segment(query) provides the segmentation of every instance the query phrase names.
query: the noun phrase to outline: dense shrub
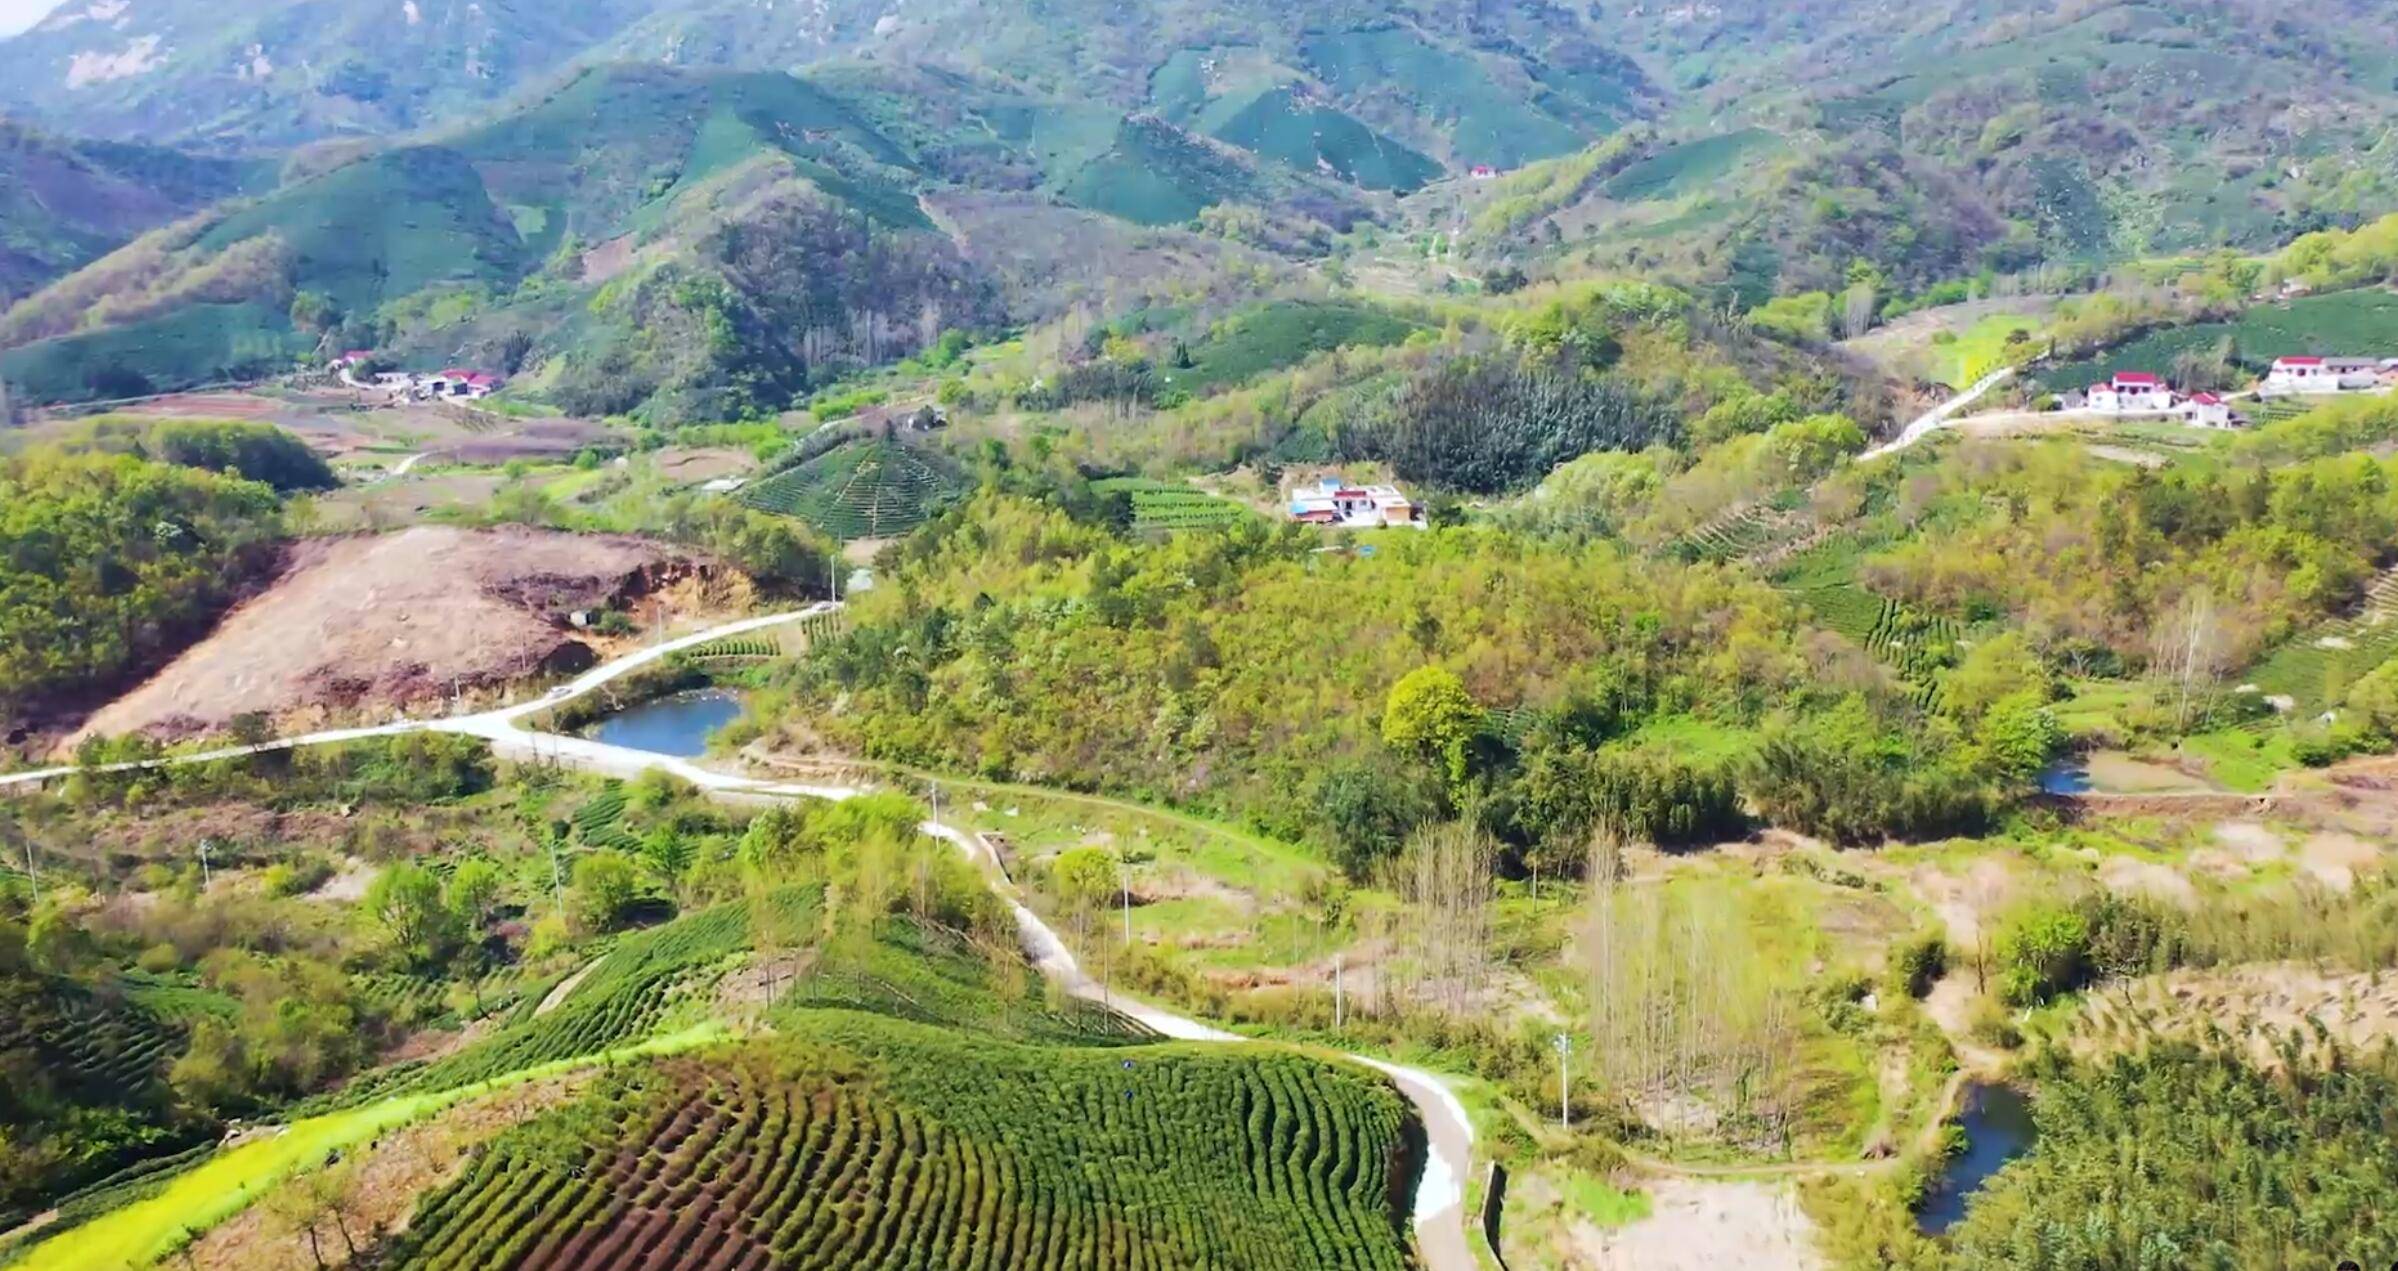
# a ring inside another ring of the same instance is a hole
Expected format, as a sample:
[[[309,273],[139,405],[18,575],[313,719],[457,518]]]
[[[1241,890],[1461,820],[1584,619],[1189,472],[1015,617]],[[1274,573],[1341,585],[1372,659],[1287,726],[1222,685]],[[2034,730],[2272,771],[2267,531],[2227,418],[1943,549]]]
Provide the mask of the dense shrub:
[[[1637,450],[1676,438],[1679,418],[1669,405],[1650,399],[1629,384],[1608,377],[1546,369],[1500,356],[1456,360],[1408,381],[1380,415],[1344,427],[1340,443],[1350,457],[1386,461],[1402,479],[1466,492],[1497,493],[1532,484],[1571,459],[1597,450]]]

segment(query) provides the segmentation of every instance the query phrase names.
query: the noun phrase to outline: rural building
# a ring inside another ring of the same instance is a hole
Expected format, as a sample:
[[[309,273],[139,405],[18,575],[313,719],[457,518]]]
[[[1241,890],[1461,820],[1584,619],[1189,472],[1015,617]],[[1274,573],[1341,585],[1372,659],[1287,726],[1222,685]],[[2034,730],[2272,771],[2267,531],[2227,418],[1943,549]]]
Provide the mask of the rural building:
[[[1479,181],[1493,180],[1499,175],[1494,165],[1478,164],[1470,167],[1470,175],[1472,179]]]
[[[2092,386],[2087,393],[2087,409],[2099,413],[2125,415],[2164,415],[2171,412],[2175,403],[2175,395],[2170,386],[2155,374],[2140,372],[2119,372],[2109,380]]]
[[[1353,485],[1328,477],[1313,485],[1303,485],[1293,492],[1288,513],[1296,522],[1352,529],[1425,526],[1423,509],[1392,485]]]
[[[2275,359],[2259,390],[2264,395],[2324,394],[2375,390],[2383,386],[2389,362],[2364,358],[2342,357],[2294,356]]]
[[[425,379],[422,384],[431,396],[476,399],[488,396],[499,388],[502,382],[499,377],[485,372],[452,368]]]
[[[2224,398],[2214,393],[2199,393],[2178,400],[2171,412],[2172,417],[2189,426],[2205,428],[2226,429],[2237,427],[2241,421]]]

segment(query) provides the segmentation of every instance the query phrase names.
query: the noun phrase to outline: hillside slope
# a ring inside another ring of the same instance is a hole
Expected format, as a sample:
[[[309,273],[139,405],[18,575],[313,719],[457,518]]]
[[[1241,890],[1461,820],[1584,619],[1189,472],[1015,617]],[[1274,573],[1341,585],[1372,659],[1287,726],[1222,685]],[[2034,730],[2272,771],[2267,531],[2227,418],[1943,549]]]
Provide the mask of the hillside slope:
[[[0,304],[15,299],[125,244],[136,236],[233,195],[264,178],[257,166],[148,146],[75,140],[0,118]]]
[[[1782,5],[1739,0],[1719,5],[1615,12],[1606,31],[1682,97],[1656,133],[1630,155],[1560,161],[1542,201],[1490,226],[1503,251],[1532,255],[1593,248],[1601,264],[1635,263],[1733,283],[1750,304],[1770,293],[1841,287],[1858,259],[1905,286],[1990,269],[2011,272],[2042,264],[2094,264],[2227,245],[2252,249],[2398,207],[2398,173],[2388,123],[2398,103],[2398,42],[2385,7],[2358,0],[2303,8],[2247,3],[1992,3],[1987,0]]]

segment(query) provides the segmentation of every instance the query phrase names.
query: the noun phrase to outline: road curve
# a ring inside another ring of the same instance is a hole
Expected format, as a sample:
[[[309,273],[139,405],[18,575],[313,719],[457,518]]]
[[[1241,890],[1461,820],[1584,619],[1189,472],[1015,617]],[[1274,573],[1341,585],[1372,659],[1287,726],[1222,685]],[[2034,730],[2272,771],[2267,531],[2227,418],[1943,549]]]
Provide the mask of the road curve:
[[[171,758],[106,765],[96,771],[125,772],[418,732],[432,732],[481,738],[503,759],[549,762],[625,779],[661,769],[714,794],[736,798],[845,800],[863,792],[859,789],[761,780],[717,772],[683,759],[528,729],[519,721],[579,698],[681,650],[831,612],[838,604],[820,603],[801,610],[743,620],[650,647],[609,662],[534,700],[471,715],[325,732]],[[1345,1058],[1385,1074],[1415,1108],[1426,1129],[1427,1149],[1415,1199],[1413,1221],[1420,1257],[1428,1271],[1480,1271],[1467,1236],[1464,1190],[1472,1159],[1473,1129],[1464,1105],[1444,1082],[1427,1072],[1354,1054]],[[920,830],[955,846],[982,870],[1014,914],[1024,951],[1041,971],[1078,998],[1105,1004],[1169,1040],[1214,1043],[1254,1041],[1104,989],[1087,975],[1059,935],[1018,897],[993,854],[975,837],[951,826],[928,819]],[[81,770],[68,766],[0,776],[0,791],[60,778]]]
[[[1912,422],[1892,441],[1866,451],[1857,457],[1861,463],[1904,450],[1954,422],[1956,415],[1969,405],[2014,376],[2017,370],[2010,366],[2002,366],[1959,393]]]

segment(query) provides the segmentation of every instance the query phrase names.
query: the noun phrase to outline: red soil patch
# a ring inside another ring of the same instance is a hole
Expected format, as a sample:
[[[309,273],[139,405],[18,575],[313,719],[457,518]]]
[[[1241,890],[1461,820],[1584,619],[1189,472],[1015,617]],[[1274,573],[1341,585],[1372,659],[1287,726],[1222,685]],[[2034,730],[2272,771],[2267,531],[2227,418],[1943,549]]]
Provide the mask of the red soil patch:
[[[220,729],[242,713],[375,712],[471,690],[587,668],[597,657],[567,620],[577,610],[623,605],[707,568],[687,555],[636,538],[574,535],[511,527],[486,531],[423,525],[390,535],[302,541],[289,549],[278,578],[266,591],[235,609],[213,633],[146,683],[91,717],[82,733],[188,736]]]

